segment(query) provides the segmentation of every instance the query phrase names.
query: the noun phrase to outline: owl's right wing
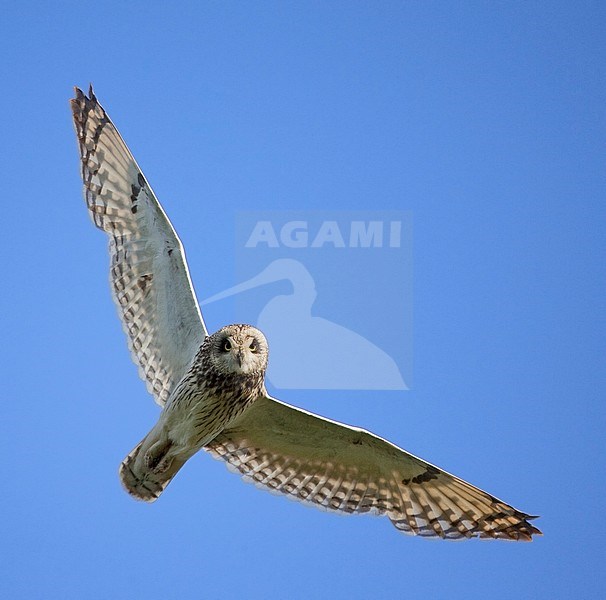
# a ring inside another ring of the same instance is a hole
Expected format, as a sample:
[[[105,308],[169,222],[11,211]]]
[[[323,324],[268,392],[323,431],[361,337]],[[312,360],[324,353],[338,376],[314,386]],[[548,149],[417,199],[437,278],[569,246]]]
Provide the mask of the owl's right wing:
[[[414,456],[370,432],[335,422],[268,397],[262,397],[211,442],[207,449],[214,457],[225,460],[230,468],[242,474],[245,480],[270,491],[277,492],[320,508],[348,513],[363,513],[386,514],[396,528],[408,534],[449,539],[477,537],[528,541],[541,532],[528,521],[534,517],[519,511],[476,487]]]
[[[134,362],[139,366],[139,373],[158,404],[164,405],[171,391],[186,372],[207,333],[192,286],[181,242],[130,151],[95,96],[91,86],[88,98],[78,87],[71,105],[79,145],[85,198],[93,223],[109,235],[110,265],[110,284]]]

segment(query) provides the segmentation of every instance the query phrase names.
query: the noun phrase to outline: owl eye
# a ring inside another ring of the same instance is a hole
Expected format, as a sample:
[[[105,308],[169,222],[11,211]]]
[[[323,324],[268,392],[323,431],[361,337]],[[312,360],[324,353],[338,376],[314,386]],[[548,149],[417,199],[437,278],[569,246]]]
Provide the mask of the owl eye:
[[[258,349],[258,345],[255,339],[250,344],[249,348],[252,353],[256,353]]]
[[[231,350],[232,346],[229,340],[225,340],[224,344],[223,342],[222,350],[225,352],[227,352]]]

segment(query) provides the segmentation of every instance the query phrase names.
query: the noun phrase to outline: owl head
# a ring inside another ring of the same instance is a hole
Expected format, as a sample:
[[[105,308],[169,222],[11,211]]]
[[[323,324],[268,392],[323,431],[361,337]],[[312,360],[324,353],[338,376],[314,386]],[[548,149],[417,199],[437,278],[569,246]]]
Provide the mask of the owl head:
[[[211,335],[207,341],[210,347],[210,361],[216,370],[223,373],[246,374],[264,373],[267,367],[268,359],[268,343],[263,333],[251,325],[241,324],[232,324],[224,327]]]

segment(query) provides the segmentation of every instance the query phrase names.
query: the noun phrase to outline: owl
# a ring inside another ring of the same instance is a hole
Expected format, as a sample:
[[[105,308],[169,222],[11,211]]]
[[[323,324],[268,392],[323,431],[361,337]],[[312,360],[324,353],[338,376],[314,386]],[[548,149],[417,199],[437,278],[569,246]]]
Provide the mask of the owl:
[[[385,515],[398,530],[408,534],[446,539],[489,538],[527,541],[541,532],[529,522],[535,518],[366,430],[327,419],[277,400],[267,393],[264,382],[268,359],[268,343],[262,332],[247,324],[228,325],[211,335],[207,332],[191,282],[182,244],[136,161],[90,87],[88,95],[76,88],[71,104],[80,154],[85,201],[94,224],[109,235],[110,286],[133,358],[148,389],[162,409],[157,423],[119,466],[120,481],[131,497],[148,502],[155,501],[189,458],[201,449],[220,459],[249,482],[316,507],[343,513]]]

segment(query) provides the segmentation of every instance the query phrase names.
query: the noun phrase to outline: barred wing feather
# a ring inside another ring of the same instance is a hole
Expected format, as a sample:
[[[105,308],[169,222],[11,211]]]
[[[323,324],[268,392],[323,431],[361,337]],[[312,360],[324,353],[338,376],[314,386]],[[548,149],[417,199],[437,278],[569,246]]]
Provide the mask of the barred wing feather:
[[[88,98],[78,87],[71,105],[80,151],[85,200],[94,224],[109,235],[110,267],[110,284],[134,362],[139,366],[139,373],[158,404],[164,405],[172,389],[185,373],[207,333],[192,286],[181,242],[134,158],[115,127],[97,100],[91,87]]]
[[[268,397],[262,397],[219,435],[207,448],[214,457],[225,460],[230,467],[258,486],[324,509],[348,513],[371,513],[387,516],[396,528],[408,534],[449,539],[477,537],[527,540],[541,532],[529,523],[531,516],[521,512],[466,482],[412,455],[370,432],[335,422]]]

